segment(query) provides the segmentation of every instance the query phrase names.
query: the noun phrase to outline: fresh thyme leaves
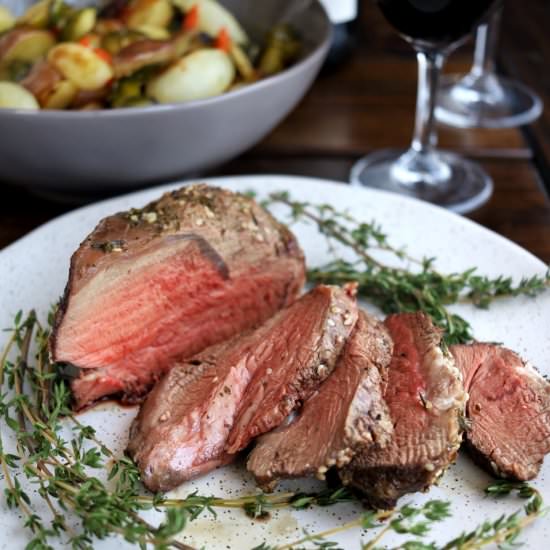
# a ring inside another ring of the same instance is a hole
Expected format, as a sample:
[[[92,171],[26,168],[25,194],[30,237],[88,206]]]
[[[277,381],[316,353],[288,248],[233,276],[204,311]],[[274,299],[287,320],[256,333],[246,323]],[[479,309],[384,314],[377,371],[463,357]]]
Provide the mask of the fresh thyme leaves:
[[[255,494],[232,499],[226,499],[192,493],[184,499],[168,499],[159,494],[153,496],[142,493],[138,469],[126,456],[118,457],[98,439],[94,429],[81,423],[70,411],[70,391],[47,356],[49,329],[42,326],[33,311],[25,317],[20,311],[16,317],[5,348],[0,355],[0,416],[4,424],[0,428],[0,463],[6,486],[4,494],[8,508],[17,508],[25,517],[24,522],[32,536],[27,548],[34,550],[50,549],[53,540],[58,539],[75,549],[92,549],[95,540],[117,535],[141,547],[193,549],[173,538],[204,512],[216,516],[215,508],[238,508],[256,519],[271,510],[285,507],[303,509],[312,506],[326,506],[355,499],[346,489],[341,488],[312,493]],[[164,520],[158,525],[153,525],[142,519],[141,512],[152,509],[164,510]],[[36,494],[22,485],[21,474],[37,487]],[[94,471],[108,471],[107,480],[101,481]],[[50,511],[49,520],[43,512],[44,506]]]
[[[326,204],[318,205],[292,200],[287,192],[271,193],[263,205],[267,207],[278,204],[286,205],[290,210],[291,222],[303,221],[315,224],[320,233],[325,236],[335,259],[322,267],[309,270],[309,280],[316,283],[341,284],[351,281],[357,281],[359,292],[387,313],[405,312],[423,310],[429,314],[437,325],[444,329],[446,344],[463,343],[472,340],[471,325],[462,317],[449,311],[447,306],[460,302],[468,302],[485,309],[496,299],[504,297],[535,296],[550,287],[550,269],[545,275],[525,278],[515,285],[511,278],[502,276],[491,278],[477,274],[475,267],[459,273],[443,274],[434,268],[435,258],[412,258],[404,249],[394,247],[378,224],[360,222],[346,212],[340,212]],[[341,243],[353,253],[354,259],[347,260],[336,257],[334,243]],[[382,263],[374,254],[380,250],[390,259],[388,263]]]
[[[142,547],[192,549],[174,538],[187,524],[206,512],[215,516],[217,507],[241,509],[252,518],[263,517],[272,510],[287,507],[298,510],[313,506],[327,506],[355,500],[346,488],[327,489],[317,493],[296,493],[258,494],[229,499],[191,494],[184,499],[168,499],[159,494],[152,496],[141,493],[138,468],[126,456],[118,457],[98,439],[93,428],[82,424],[70,411],[70,393],[64,381],[59,379],[54,365],[48,359],[47,341],[49,334],[32,312],[25,317],[19,312],[5,348],[0,356],[0,416],[13,436],[4,441],[4,427],[0,432],[0,462],[6,485],[4,494],[8,508],[17,508],[25,517],[24,525],[33,535],[27,547],[32,550],[50,550],[52,540],[60,539],[75,549],[92,549],[95,540],[117,535]],[[380,529],[370,541],[362,544],[362,550],[378,550],[378,542],[389,532],[417,537],[398,547],[407,550],[475,550],[493,543],[510,545],[516,542],[521,530],[545,513],[541,495],[528,484],[503,481],[487,487],[486,494],[494,496],[515,494],[528,500],[523,510],[482,524],[473,531],[464,533],[440,548],[417,539],[426,535],[432,524],[449,516],[449,502],[432,500],[419,507],[406,505],[395,511],[368,511],[355,520],[317,534],[308,534],[294,543],[279,547],[260,545],[255,550],[338,549],[338,545],[325,538],[351,528]],[[34,494],[23,488],[19,477],[20,473],[37,486],[37,493],[50,513],[49,521],[36,505]],[[164,520],[158,525],[151,525],[139,513],[152,508],[165,511]],[[89,472],[100,469],[110,469],[105,483]],[[72,426],[70,440],[64,440],[67,424]],[[73,511],[73,518],[67,518],[67,510]],[[33,339],[35,352],[31,358]],[[6,443],[15,447],[8,450]]]
[[[410,534],[419,537],[428,533],[432,524],[443,520],[450,516],[450,503],[438,500],[431,500],[421,506],[404,505],[398,510],[367,511],[355,520],[322,532],[314,534],[305,533],[304,537],[292,543],[281,546],[269,546],[265,543],[252,550],[305,550],[323,548],[337,550],[341,548],[335,543],[327,540],[325,538],[341,532],[356,528],[367,530],[380,528],[379,532],[369,541],[361,544],[362,550],[380,550],[376,546],[387,533],[392,532],[403,535]]]
[[[486,494],[494,496],[505,496],[515,493],[522,499],[527,499],[525,506],[513,514],[500,516],[497,520],[484,522],[472,531],[463,533],[443,546],[440,550],[476,550],[494,544],[503,549],[510,549],[518,546],[518,538],[523,529],[532,523],[538,518],[547,513],[548,509],[544,507],[543,499],[539,492],[533,487],[524,482],[517,482],[502,480],[489,485],[485,490]]]
[[[337,543],[326,540],[327,537],[355,528],[360,528],[364,531],[372,529],[379,529],[376,535],[366,542],[360,544],[361,550],[478,550],[493,544],[502,549],[510,549],[520,545],[518,538],[524,528],[546,513],[542,498],[536,489],[526,483],[503,480],[493,483],[485,489],[486,494],[493,496],[502,496],[514,493],[527,501],[523,509],[509,515],[503,515],[493,521],[486,521],[470,532],[465,532],[442,546],[421,540],[427,536],[435,523],[443,521],[451,516],[450,503],[446,501],[430,500],[421,506],[405,505],[397,510],[389,511],[372,511],[364,513],[358,519],[316,534],[305,533],[304,537],[292,543],[281,546],[269,546],[266,542],[252,550],[311,550],[326,549],[339,550]],[[399,535],[410,535],[415,537],[402,543],[395,547],[377,546],[389,532]]]
[[[321,507],[325,507],[344,502],[356,501],[356,497],[346,487],[342,487],[335,489],[328,489],[315,493],[306,493],[302,492],[294,493],[284,493],[277,495],[258,494],[254,499],[246,500],[242,506],[248,516],[255,518],[262,518],[267,517],[269,511],[283,507],[289,507],[297,510],[309,508],[314,505]]]

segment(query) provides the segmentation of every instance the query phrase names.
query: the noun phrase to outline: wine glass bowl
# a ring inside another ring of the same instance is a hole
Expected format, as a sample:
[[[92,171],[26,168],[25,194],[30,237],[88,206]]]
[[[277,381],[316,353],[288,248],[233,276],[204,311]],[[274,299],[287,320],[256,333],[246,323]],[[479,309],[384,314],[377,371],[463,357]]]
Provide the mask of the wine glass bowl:
[[[436,151],[437,138],[434,125],[434,110],[440,72],[446,55],[460,44],[483,18],[493,9],[497,7],[501,0],[481,0],[466,3],[459,0],[377,0],[378,5],[386,18],[416,51],[418,63],[418,85],[415,126],[411,147],[405,152],[390,150],[376,152],[359,160],[352,169],[350,179],[352,184],[378,188],[400,193],[426,200],[460,213],[465,213],[477,208],[491,197],[493,186],[491,179],[478,165],[450,152]]]

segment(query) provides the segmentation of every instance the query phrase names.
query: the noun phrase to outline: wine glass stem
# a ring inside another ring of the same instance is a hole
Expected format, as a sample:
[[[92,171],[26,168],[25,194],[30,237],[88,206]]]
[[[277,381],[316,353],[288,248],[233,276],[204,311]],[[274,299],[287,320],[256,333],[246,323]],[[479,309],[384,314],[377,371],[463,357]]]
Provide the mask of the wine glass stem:
[[[444,60],[444,55],[438,51],[417,51],[418,69],[418,84],[415,125],[414,134],[411,147],[415,152],[422,154],[426,154],[433,150],[437,143],[437,135],[435,130],[434,117],[434,111],[439,78]]]
[[[495,73],[495,66],[496,50],[498,39],[499,30],[502,12],[502,8],[498,8],[494,13],[488,22],[479,26],[476,33],[476,38],[474,56],[474,60],[471,72],[472,76],[479,77]]]

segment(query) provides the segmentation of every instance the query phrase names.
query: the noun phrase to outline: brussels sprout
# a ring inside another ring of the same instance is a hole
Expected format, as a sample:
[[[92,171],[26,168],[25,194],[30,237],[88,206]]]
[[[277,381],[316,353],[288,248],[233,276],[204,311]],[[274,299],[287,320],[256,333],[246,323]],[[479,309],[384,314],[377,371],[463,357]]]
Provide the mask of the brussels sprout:
[[[67,4],[61,0],[51,0],[49,6],[49,18],[48,25],[56,29],[63,29],[66,25],[75,12],[75,9]]]
[[[173,0],[174,4],[180,8],[185,12],[189,11],[194,6],[198,6],[199,19],[198,24],[199,30],[208,34],[212,37],[217,36],[221,29],[225,28],[233,41],[240,44],[244,44],[248,42],[248,38],[245,31],[234,16],[224,7],[214,0]]]
[[[29,73],[32,67],[32,63],[25,61],[17,60],[13,60],[9,65],[5,71],[10,81],[18,82],[24,79]]]
[[[125,47],[133,43],[144,39],[144,35],[140,32],[136,30],[124,30],[118,31],[110,32],[101,38],[101,47],[107,51],[112,55],[116,54]]]
[[[161,28],[166,28],[172,19],[174,12],[172,5],[169,0],[135,0],[129,4],[127,11],[128,14],[125,19],[126,23],[129,28],[137,28],[144,25]]]
[[[96,23],[97,15],[97,10],[94,8],[84,8],[73,13],[63,28],[62,35],[62,39],[68,41],[77,41],[92,31]]]
[[[221,94],[230,86],[235,76],[235,69],[227,54],[217,49],[204,49],[193,52],[181,59],[159,75],[151,80],[146,88],[147,96],[161,103],[176,103],[205,98]]]
[[[0,5],[0,34],[12,28],[15,24],[16,20],[12,13],[5,7]]]
[[[39,105],[35,98],[30,92],[20,85],[15,83],[2,81],[4,82],[0,82],[0,108],[9,108],[35,110],[39,109]]]
[[[144,83],[142,79],[130,77],[118,81],[116,86],[111,95],[110,100],[111,105],[116,108],[125,106],[131,101],[137,98],[142,98],[142,89]]]
[[[71,43],[63,43],[54,47],[48,54],[48,60],[65,78],[73,83],[77,87],[83,90],[95,90],[103,87],[113,78],[114,74],[111,65],[91,49],[79,44]]]

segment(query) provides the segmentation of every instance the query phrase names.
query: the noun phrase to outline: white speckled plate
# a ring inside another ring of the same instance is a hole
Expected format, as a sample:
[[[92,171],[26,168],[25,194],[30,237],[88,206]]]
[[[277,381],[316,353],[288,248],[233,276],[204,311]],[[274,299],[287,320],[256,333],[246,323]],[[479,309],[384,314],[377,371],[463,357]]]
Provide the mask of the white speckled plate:
[[[216,178],[212,183],[237,190],[255,189],[260,196],[272,190],[288,190],[296,199],[330,203],[338,209],[348,209],[357,217],[366,221],[377,220],[390,236],[393,244],[406,246],[413,256],[437,256],[437,268],[448,272],[478,266],[481,273],[489,275],[507,274],[517,278],[545,273],[545,265],[532,255],[509,241],[463,218],[424,203],[382,192],[353,188],[320,180],[277,176]],[[44,317],[49,307],[60,295],[66,282],[69,256],[100,218],[129,207],[138,207],[157,197],[168,186],[128,195],[89,206],[63,216],[34,231],[0,253],[0,327],[9,327],[17,310],[34,308]],[[221,511],[216,521],[205,517],[194,521],[181,537],[188,544],[210,550],[223,549],[247,550],[267,539],[272,544],[284,544],[300,538],[303,528],[313,532],[356,518],[360,511],[360,506],[347,504],[327,509],[278,513],[268,522],[254,522],[239,512]],[[546,374],[550,374],[550,292],[535,299],[503,300],[486,312],[463,305],[456,310],[470,320],[478,340],[499,341],[517,351]],[[467,456],[461,456],[458,462],[446,473],[439,486],[432,488],[428,494],[406,496],[401,501],[419,503],[431,497],[452,500],[453,517],[432,531],[428,538],[442,544],[463,530],[476,525],[481,521],[519,508],[523,502],[512,499],[497,501],[484,496],[482,490],[489,481],[489,477],[472,464]],[[219,470],[194,482],[185,484],[174,493],[183,496],[196,489],[202,494],[238,495],[254,491],[254,485],[241,465],[233,465]],[[82,420],[95,426],[104,440],[122,452],[126,441],[127,429],[135,411],[104,404],[82,415]],[[11,549],[23,548],[28,538],[16,513],[6,509],[3,499],[0,505],[0,548]],[[309,266],[328,260],[325,243],[312,226],[298,225],[294,229],[306,253]],[[546,549],[550,538],[550,521],[542,519],[524,533],[522,538],[529,549]],[[535,483],[550,501],[550,461],[548,459]],[[337,538],[343,548],[360,550],[360,534],[356,529]],[[118,548],[126,545],[121,540],[110,539],[97,544],[97,548]],[[295,481],[283,485],[282,490],[289,487],[312,488],[316,481]],[[388,537],[387,544],[395,547],[401,540]]]

